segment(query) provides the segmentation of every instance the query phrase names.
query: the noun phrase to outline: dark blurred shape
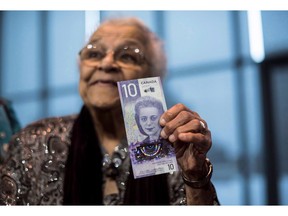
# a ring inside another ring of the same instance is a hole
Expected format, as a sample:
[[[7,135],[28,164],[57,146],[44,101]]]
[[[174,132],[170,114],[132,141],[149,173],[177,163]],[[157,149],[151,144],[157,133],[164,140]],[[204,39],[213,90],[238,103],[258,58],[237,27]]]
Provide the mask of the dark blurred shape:
[[[12,102],[8,100],[3,98],[0,98],[0,164],[2,163],[5,158],[6,153],[8,149],[8,144],[10,140],[12,135],[16,133],[21,128],[15,112],[12,106]]]

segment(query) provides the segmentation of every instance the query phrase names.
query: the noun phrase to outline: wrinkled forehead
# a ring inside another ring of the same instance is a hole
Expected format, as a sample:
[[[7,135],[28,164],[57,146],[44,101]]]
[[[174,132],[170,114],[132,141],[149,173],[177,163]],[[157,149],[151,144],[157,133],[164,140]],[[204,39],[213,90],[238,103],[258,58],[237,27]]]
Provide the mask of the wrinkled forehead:
[[[140,29],[135,26],[106,24],[101,26],[100,26],[95,33],[91,36],[90,41],[101,40],[106,40],[111,42],[109,43],[115,42],[115,43],[127,40],[132,40],[137,42],[145,46],[147,42],[148,38],[147,34]]]

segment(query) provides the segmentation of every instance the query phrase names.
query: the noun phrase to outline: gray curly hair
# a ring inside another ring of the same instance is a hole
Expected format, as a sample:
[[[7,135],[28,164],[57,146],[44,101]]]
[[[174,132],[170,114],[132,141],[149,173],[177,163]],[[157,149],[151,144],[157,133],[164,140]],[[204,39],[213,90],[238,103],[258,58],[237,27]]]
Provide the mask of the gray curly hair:
[[[121,17],[119,18],[110,18],[106,20],[103,21],[98,28],[98,29],[105,25],[122,26],[131,26],[136,28],[139,32],[143,38],[144,45],[147,49],[148,52],[147,55],[150,58],[147,58],[150,68],[149,69],[151,73],[152,76],[157,76],[164,77],[166,73],[166,56],[164,50],[164,45],[161,39],[153,32],[141,21],[137,18],[133,17]]]

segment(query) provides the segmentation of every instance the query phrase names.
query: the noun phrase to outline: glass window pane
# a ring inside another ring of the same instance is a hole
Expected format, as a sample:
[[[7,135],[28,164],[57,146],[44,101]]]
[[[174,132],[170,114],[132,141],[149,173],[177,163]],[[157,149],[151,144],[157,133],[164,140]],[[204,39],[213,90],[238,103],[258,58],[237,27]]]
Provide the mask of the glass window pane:
[[[268,54],[275,54],[275,52],[282,52],[287,50],[288,48],[288,29],[287,25],[288,19],[288,12],[286,11],[262,11],[262,15],[263,29],[264,40],[265,52]]]
[[[166,48],[168,52],[169,66],[172,67],[176,67],[190,65],[197,65],[209,62],[214,62],[218,60],[226,60],[231,59],[232,54],[231,43],[230,16],[229,12],[225,11],[179,11],[181,12],[173,11],[165,12],[166,16],[165,27]]]
[[[13,105],[16,114],[22,127],[26,126],[28,124],[40,119],[40,118],[44,118],[41,115],[41,109],[42,107],[40,103],[42,102],[40,101],[30,101],[32,102],[18,103],[14,102]]]
[[[229,151],[230,156],[234,159],[237,154],[237,144],[236,133],[237,125],[236,125],[234,97],[233,75],[232,71],[226,70],[221,71],[217,71],[206,73],[191,74],[190,76],[178,76],[178,78],[168,79],[165,83],[165,91],[170,105],[180,102],[186,104],[191,109],[199,113],[208,123],[210,129],[214,135],[214,139],[219,140],[221,145],[225,145],[225,149]],[[226,134],[228,130],[230,134]]]
[[[40,57],[38,48],[40,41],[38,29],[39,23],[39,12],[21,11],[4,12],[3,29],[1,32],[3,38],[2,45],[2,54],[1,65],[3,73],[3,78],[4,82],[1,83],[3,92],[4,95],[17,93],[32,90],[34,91],[40,88],[39,75],[39,67]]]
[[[288,160],[287,154],[288,150],[288,135],[287,131],[288,125],[288,102],[287,97],[288,87],[287,82],[288,84],[288,66],[280,67],[282,66],[277,66],[273,69],[272,84],[273,112],[274,120],[273,125],[275,129],[275,141],[274,145],[276,146],[277,150],[277,154],[276,158],[279,158],[278,163],[280,175],[279,174],[280,180],[279,184],[280,200],[280,204],[284,205],[288,204]]]
[[[263,166],[264,162],[263,153],[263,125],[261,107],[262,105],[260,87],[259,72],[257,66],[248,66],[243,70],[244,74],[244,81],[245,107],[245,111],[246,125],[243,129],[245,130],[247,137],[244,141],[247,148],[242,151],[244,154],[248,154],[245,163],[248,167],[243,167],[248,170],[250,179],[246,179],[249,183],[249,194],[251,197],[251,204],[256,205],[260,205],[266,202],[265,177],[263,173]]]
[[[79,95],[77,94],[73,95],[68,95],[61,97],[57,97],[50,99],[49,104],[49,116],[60,116],[74,114],[79,112],[83,103]]]
[[[240,34],[240,41],[239,41],[241,45],[240,46],[241,51],[240,49],[241,54],[244,58],[246,57],[250,58],[250,47],[249,40],[248,23],[247,12],[245,11],[238,11],[240,22],[240,30],[239,28]]]
[[[240,144],[238,140],[238,135],[239,125],[237,121],[235,102],[234,75],[232,70],[226,70],[224,69],[220,71],[213,71],[197,73],[184,76],[179,75],[169,79],[165,80],[165,95],[167,99],[168,107],[179,102],[183,103],[196,112],[207,122],[212,134],[213,146],[208,155],[213,162],[215,171],[213,175],[213,181],[215,184],[219,198],[221,203],[226,205],[233,204],[241,204],[242,194],[242,184],[237,164],[238,162]],[[233,196],[231,196],[231,191],[233,191]]]
[[[78,53],[84,45],[85,41],[85,15],[83,11],[52,11],[48,13],[48,46],[49,86],[54,88],[65,85],[74,85],[78,83],[79,72],[78,71],[77,61]]]

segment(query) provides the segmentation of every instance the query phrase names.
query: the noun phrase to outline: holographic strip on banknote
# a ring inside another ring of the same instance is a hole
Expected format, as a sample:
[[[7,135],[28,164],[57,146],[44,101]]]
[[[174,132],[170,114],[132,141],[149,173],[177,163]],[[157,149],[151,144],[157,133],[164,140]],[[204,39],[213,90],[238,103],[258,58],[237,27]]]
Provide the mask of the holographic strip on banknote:
[[[178,171],[178,167],[173,147],[168,141],[160,137],[161,127],[159,124],[159,118],[167,109],[161,81],[159,77],[152,77],[148,78],[139,79],[117,82],[121,103],[123,113],[130,156],[133,170],[134,178],[138,178],[171,172]]]

